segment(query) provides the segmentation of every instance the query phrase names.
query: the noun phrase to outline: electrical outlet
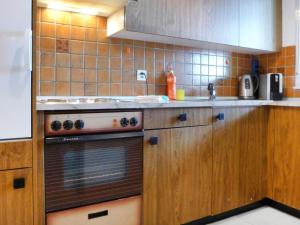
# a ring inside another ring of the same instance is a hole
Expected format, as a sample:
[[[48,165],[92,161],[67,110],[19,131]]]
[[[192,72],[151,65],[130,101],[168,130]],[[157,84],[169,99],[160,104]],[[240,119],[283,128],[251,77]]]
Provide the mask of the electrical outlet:
[[[147,79],[147,70],[137,70],[137,81],[146,81]]]

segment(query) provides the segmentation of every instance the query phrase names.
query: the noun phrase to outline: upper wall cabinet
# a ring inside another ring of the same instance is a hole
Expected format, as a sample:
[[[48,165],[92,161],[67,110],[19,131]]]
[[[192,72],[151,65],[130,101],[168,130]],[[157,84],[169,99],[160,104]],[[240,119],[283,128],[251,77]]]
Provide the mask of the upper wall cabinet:
[[[281,19],[281,0],[240,0],[240,47],[255,49],[269,51],[275,51],[281,48],[281,44],[281,25],[280,27]]]
[[[274,36],[279,29],[280,25],[277,20],[281,16],[276,13],[280,10],[281,6],[276,3],[281,0],[256,0],[252,1],[244,0],[188,0],[184,1],[180,0],[133,0],[128,2],[125,8],[120,10],[108,18],[108,36],[113,37],[150,41],[196,47],[214,48],[226,50],[257,53],[277,50],[277,46],[281,44],[279,39]],[[249,40],[254,35],[256,40]],[[256,28],[250,29],[248,24]],[[258,19],[255,13],[259,15]],[[255,36],[252,32],[256,32]],[[261,20],[265,21],[262,24]]]
[[[126,26],[128,30],[132,31],[152,34],[163,35],[174,37],[212,42],[221,44],[234,45],[238,45],[238,0],[190,0],[186,1],[178,0],[141,0],[138,2],[129,4],[126,10],[128,10],[128,14],[126,18]]]

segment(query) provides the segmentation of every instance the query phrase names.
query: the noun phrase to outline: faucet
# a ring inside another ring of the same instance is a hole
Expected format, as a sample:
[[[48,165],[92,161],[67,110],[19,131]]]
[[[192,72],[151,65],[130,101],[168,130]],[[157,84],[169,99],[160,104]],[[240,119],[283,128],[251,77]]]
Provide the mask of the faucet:
[[[209,83],[208,86],[208,90],[210,95],[209,100],[215,100],[216,96],[216,91],[213,83]]]

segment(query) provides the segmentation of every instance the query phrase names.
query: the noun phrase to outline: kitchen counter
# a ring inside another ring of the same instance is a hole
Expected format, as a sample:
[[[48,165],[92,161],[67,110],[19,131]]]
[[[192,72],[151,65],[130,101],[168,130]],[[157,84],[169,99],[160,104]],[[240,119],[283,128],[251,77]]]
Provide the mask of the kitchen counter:
[[[159,108],[182,108],[205,107],[224,107],[247,106],[271,106],[294,107],[300,107],[300,99],[287,99],[282,101],[262,100],[240,100],[236,98],[221,98],[217,100],[211,101],[204,98],[191,97],[184,101],[155,102],[136,100],[132,97],[110,98],[106,97],[106,101],[94,102],[87,101],[97,98],[85,97],[79,97],[87,102],[78,101],[68,102],[60,101],[56,102],[40,103],[41,101],[47,99],[44,97],[38,97],[37,110],[40,111],[75,110],[94,110],[117,109],[136,109]],[[51,97],[51,99],[62,99],[75,100],[75,97]]]

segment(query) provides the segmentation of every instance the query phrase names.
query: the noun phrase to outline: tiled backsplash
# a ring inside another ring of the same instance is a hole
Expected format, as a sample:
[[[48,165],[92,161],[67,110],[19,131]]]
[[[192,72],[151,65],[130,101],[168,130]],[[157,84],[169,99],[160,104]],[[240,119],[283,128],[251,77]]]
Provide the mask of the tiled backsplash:
[[[216,84],[218,96],[237,96],[237,76],[250,72],[251,56],[226,52],[189,48],[178,46],[129,40],[111,39],[106,37],[106,18],[52,10],[44,8],[38,8],[37,31],[37,48],[38,94],[43,96],[48,95],[70,95],[74,96],[117,95],[147,95],[147,87],[145,82],[136,81],[136,69],[144,69],[148,70],[148,94],[165,94],[166,82],[164,71],[171,65],[174,69],[177,79],[177,86],[185,88],[187,96],[207,96],[207,83],[212,82]]]
[[[282,48],[280,52],[276,53],[260,55],[259,57],[259,61],[261,66],[262,73],[271,73],[276,72],[283,73],[284,75],[284,95],[287,97],[300,97],[300,91],[295,89],[294,90],[295,82],[295,76],[296,50],[295,46],[288,46],[290,47],[286,47]]]

